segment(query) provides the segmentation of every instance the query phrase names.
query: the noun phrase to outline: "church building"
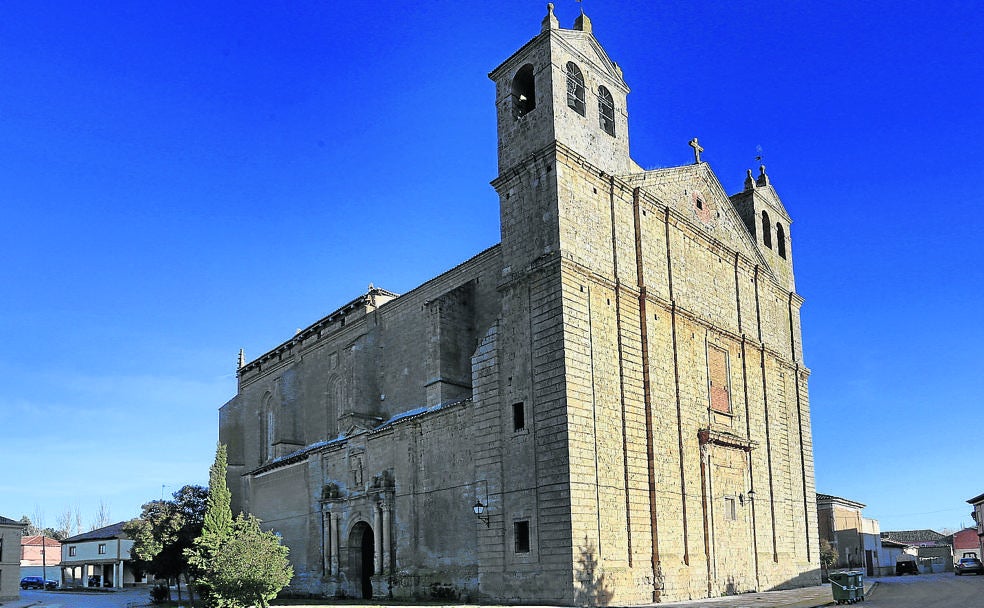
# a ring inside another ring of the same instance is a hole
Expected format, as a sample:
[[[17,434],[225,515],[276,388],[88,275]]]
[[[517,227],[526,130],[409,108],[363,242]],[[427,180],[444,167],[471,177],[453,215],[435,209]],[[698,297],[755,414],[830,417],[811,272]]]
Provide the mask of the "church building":
[[[570,29],[561,28],[550,4],[539,33],[491,72],[497,112],[500,243],[402,295],[374,287],[250,362],[240,357],[237,394],[219,410],[219,440],[228,446],[228,479],[235,511],[250,511],[283,536],[295,573],[288,591],[328,597],[419,599],[554,604],[639,604],[819,584],[818,534],[809,405],[800,322],[802,299],[795,291],[789,217],[764,167],[748,172],[741,190],[729,196],[692,141],[693,164],[645,171],[629,157],[626,81],[581,14]]]

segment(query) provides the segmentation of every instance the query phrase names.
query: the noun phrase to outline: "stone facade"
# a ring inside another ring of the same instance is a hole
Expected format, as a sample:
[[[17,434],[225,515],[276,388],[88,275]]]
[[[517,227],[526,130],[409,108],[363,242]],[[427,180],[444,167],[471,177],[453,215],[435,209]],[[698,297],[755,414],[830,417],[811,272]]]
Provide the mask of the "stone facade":
[[[0,601],[15,600],[20,597],[19,581],[21,577],[20,572],[20,543],[25,525],[0,515]]]
[[[690,165],[644,172],[628,155],[627,85],[581,15],[573,29],[561,29],[551,7],[538,34],[489,75],[496,85],[499,144],[500,243],[402,296],[375,287],[249,364],[241,359],[238,394],[220,410],[220,440],[227,444],[234,508],[251,511],[284,536],[295,568],[292,592],[331,596],[462,599],[565,604],[647,603],[819,583],[817,528],[809,406],[799,315],[802,300],[794,288],[788,216],[763,166],[757,179],[749,172],[742,191],[729,198],[706,162]]]

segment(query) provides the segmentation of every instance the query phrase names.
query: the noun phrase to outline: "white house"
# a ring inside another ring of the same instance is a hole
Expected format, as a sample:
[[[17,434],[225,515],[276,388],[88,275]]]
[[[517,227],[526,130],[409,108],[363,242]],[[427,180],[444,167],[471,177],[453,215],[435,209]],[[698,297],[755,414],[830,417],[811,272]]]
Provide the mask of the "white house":
[[[144,582],[143,575],[135,570],[131,552],[134,541],[128,539],[123,530],[124,521],[68,538],[62,541],[61,554],[62,586],[76,587],[89,585],[90,577],[98,577],[99,586],[120,588],[124,586]],[[94,585],[97,579],[92,579]]]
[[[910,559],[910,557],[899,559],[903,556],[911,556],[912,561],[917,559],[917,549],[903,542],[897,541],[890,538],[880,538],[881,551],[879,561],[879,575],[882,576],[894,575],[897,570],[896,564],[900,561],[904,561]]]

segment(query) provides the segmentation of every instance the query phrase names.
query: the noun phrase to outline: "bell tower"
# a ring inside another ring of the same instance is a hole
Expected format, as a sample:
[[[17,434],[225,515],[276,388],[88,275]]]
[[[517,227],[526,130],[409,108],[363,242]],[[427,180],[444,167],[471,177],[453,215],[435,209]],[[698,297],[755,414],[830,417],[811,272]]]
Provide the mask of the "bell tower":
[[[759,168],[760,175],[754,179],[751,169],[748,169],[743,191],[730,197],[738,213],[749,232],[753,236],[760,251],[785,289],[795,292],[792,258],[792,245],[790,235],[791,219],[773,186],[763,164]]]
[[[622,174],[630,171],[626,101],[629,90],[623,79],[621,69],[612,61],[593,35],[591,21],[583,13],[576,19],[573,29],[561,29],[552,5],[547,4],[548,12],[542,23],[539,34],[488,75],[496,84],[499,175],[555,141],[564,144],[600,169],[612,174]]]
[[[542,256],[559,253],[561,247],[560,224],[578,214],[569,208],[570,192],[562,195],[570,176],[558,176],[556,161],[558,154],[579,160],[589,172],[622,175],[638,170],[629,156],[626,98],[629,91],[619,67],[612,61],[593,35],[591,21],[583,13],[576,19],[573,29],[561,29],[552,4],[548,4],[540,33],[489,74],[496,86],[499,177],[492,183],[500,195],[503,277],[527,267]]]

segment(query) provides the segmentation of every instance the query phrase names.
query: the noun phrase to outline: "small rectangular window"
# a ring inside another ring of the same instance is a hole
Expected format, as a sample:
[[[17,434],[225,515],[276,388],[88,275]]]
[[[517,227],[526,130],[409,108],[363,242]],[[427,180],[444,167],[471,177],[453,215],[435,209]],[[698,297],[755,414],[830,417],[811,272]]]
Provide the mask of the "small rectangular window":
[[[729,521],[733,521],[737,520],[736,501],[734,497],[725,497],[725,510],[724,515],[725,519]]]
[[[514,430],[518,431],[525,428],[525,407],[523,402],[520,402],[513,404],[513,416]]]
[[[106,544],[102,543],[101,542],[98,546],[98,553],[101,554],[105,554],[106,552]]]
[[[515,553],[530,553],[530,538],[529,521],[518,521],[514,523]]]
[[[74,546],[70,546],[69,549],[69,556],[76,556],[76,547]]]

